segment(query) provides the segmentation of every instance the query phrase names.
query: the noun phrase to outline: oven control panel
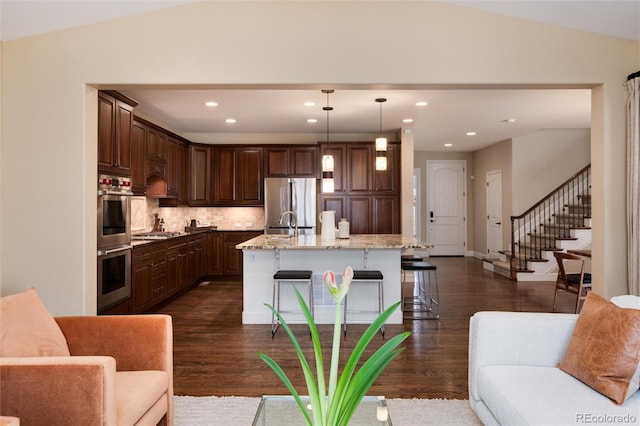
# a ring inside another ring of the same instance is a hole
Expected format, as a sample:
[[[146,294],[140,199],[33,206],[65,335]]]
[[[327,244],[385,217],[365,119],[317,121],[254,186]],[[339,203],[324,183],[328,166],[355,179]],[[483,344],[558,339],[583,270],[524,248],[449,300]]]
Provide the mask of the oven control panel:
[[[132,191],[132,186],[130,178],[117,176],[103,175],[98,175],[98,191],[121,192],[126,193]]]

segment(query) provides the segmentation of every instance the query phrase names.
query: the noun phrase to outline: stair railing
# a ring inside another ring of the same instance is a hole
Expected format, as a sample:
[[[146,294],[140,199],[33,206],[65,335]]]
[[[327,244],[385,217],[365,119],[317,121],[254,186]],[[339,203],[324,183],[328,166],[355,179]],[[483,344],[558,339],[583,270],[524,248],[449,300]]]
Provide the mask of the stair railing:
[[[590,216],[590,207],[591,187],[590,183],[591,171],[591,163],[568,179],[530,208],[520,215],[511,217],[511,252],[510,271],[512,280],[516,280],[518,271],[527,269],[527,262],[533,260],[542,260],[542,251],[556,249],[555,240],[570,237],[570,228],[584,227],[584,218]],[[579,213],[572,213],[575,209]]]

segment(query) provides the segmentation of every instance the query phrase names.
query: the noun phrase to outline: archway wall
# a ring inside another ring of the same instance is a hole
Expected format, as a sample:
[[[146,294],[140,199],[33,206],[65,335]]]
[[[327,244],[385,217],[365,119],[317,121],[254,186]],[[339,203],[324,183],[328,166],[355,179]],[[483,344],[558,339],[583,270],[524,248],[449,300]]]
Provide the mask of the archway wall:
[[[51,311],[56,315],[95,314],[96,286],[96,89],[141,84],[199,85],[328,84],[338,87],[365,84],[427,85],[434,87],[594,87],[592,139],[594,222],[594,289],[607,297],[626,292],[625,165],[625,105],[624,78],[640,66],[638,43],[495,15],[438,2],[371,1],[227,2],[208,1],[8,42],[2,45],[2,118],[0,148],[0,265],[2,294],[13,293],[35,285]],[[413,167],[413,158],[403,155],[403,167]]]

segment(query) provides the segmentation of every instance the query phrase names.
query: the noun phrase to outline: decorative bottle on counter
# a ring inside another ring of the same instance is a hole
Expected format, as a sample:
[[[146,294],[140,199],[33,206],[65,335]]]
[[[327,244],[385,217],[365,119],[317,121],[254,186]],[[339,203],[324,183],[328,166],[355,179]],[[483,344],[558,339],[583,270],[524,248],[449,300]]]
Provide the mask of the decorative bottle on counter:
[[[349,223],[346,218],[341,218],[341,219],[338,225],[338,238],[349,238],[349,229],[350,227]]]

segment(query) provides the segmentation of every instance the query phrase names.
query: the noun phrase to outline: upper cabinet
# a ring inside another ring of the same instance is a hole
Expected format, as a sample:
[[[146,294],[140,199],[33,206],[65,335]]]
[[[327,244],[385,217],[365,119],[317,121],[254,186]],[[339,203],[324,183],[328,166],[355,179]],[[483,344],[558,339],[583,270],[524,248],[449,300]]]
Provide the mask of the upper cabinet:
[[[213,205],[220,206],[259,206],[264,204],[263,195],[264,176],[263,171],[263,148],[246,146],[214,146],[213,151],[212,163],[213,193]]]
[[[264,148],[264,163],[265,177],[303,177],[318,178],[318,145],[306,145],[294,146],[288,145],[286,146],[270,146]]]
[[[132,147],[131,143],[133,120],[133,108],[138,104],[116,92],[104,91],[98,91],[98,172],[123,176],[132,176]]]
[[[191,179],[189,204],[195,206],[207,206],[212,204],[212,193],[211,186],[212,182],[211,163],[211,146],[191,145],[189,149],[190,151],[190,175]]]
[[[345,143],[333,142],[329,144],[321,144],[321,155],[329,154],[334,156],[334,178],[335,192],[326,194],[320,193],[320,210],[335,210],[338,217],[346,217],[350,222],[351,232],[355,234],[378,233],[382,234],[391,233],[400,233],[400,144],[396,142],[388,143],[387,156],[388,168],[384,171],[375,170],[375,148],[373,142],[351,142]]]

